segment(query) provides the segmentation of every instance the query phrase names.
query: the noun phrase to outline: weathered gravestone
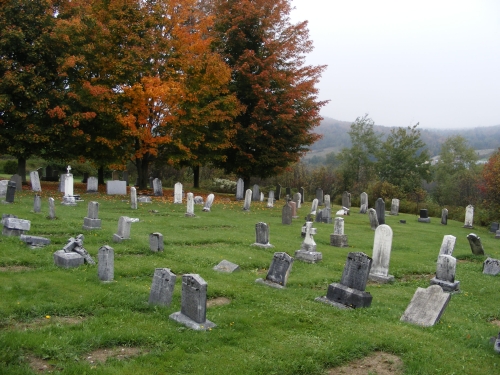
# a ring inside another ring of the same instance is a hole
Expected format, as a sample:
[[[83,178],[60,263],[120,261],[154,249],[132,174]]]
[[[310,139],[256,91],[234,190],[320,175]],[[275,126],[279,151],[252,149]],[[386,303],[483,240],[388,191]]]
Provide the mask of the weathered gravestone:
[[[131,223],[136,222],[140,221],[139,220],[138,218],[132,218],[125,216],[121,216],[119,219],[118,224],[118,228],[117,232],[113,236],[113,241],[118,243],[124,241],[122,240],[126,240],[130,239],[130,237]]]
[[[260,199],[260,194],[259,185],[255,184],[253,187],[252,192],[252,201],[259,201]]]
[[[71,237],[63,248],[62,250],[58,250],[53,254],[55,265],[65,268],[70,268],[77,267],[81,265],[85,262],[89,264],[95,264],[95,261],[93,259],[83,246],[84,237],[82,233],[75,238]]]
[[[488,257],[483,263],[483,274],[486,274],[495,276],[499,274],[500,274],[500,260]]]
[[[174,204],[182,204],[182,199],[183,185],[179,182],[177,182],[174,186]]]
[[[43,247],[50,244],[51,240],[47,238],[37,236],[33,236],[21,234],[20,236],[20,240],[28,245],[33,249]]]
[[[65,191],[65,183],[66,173],[65,175],[64,173],[60,175],[59,192],[64,193]]]
[[[7,180],[1,180],[0,183],[0,197],[5,198],[6,196],[7,190],[7,186],[9,181]]]
[[[135,210],[138,209],[138,203],[137,192],[135,187],[131,187],[130,190],[130,203],[131,209]]]
[[[163,196],[163,192],[162,183],[160,179],[159,178],[155,178],[153,181],[153,192],[154,196]]]
[[[319,297],[314,300],[321,302],[343,309],[348,308],[355,308],[370,307],[372,300],[371,293],[365,292],[366,285],[372,262],[372,259],[362,252],[349,252],[340,283],[333,283],[328,286],[327,295],[324,297]]]
[[[480,255],[484,256],[485,255],[482,243],[480,237],[473,233],[470,233],[467,237],[468,240],[470,245],[471,250],[474,255]]]
[[[162,236],[162,234],[158,232],[154,232],[154,233],[149,234],[149,242],[150,250],[154,252],[160,252],[164,250],[163,234]]]
[[[439,255],[437,263],[436,276],[430,280],[430,285],[438,285],[442,287],[443,291],[450,292],[458,291],[460,282],[455,280],[456,268],[456,260],[453,256],[449,255]]]
[[[150,196],[144,195],[139,195],[137,198],[137,202],[140,203],[152,203],[152,200]]]
[[[316,212],[318,208],[318,199],[316,198],[312,200],[310,215],[316,215]]]
[[[127,195],[127,186],[125,182],[126,181],[112,180],[113,181],[108,180],[107,182],[106,180],[107,191],[107,195]]]
[[[207,292],[207,283],[197,274],[186,274],[182,276],[182,280],[181,311],[172,314],[168,317],[194,330],[208,330],[217,326],[214,323],[206,319],[206,304],[207,300],[206,296]]]
[[[301,194],[299,193],[295,193],[293,196],[293,201],[295,202],[296,206],[297,209],[301,208]]]
[[[12,181],[9,181],[7,184],[7,188],[5,202],[8,203],[13,203],[15,198],[16,186],[16,182]]]
[[[368,211],[369,220],[370,220],[371,229],[374,230],[379,226],[379,223],[377,215],[376,210],[372,208],[371,207]]]
[[[340,217],[336,217],[334,220],[334,231],[330,236],[330,245],[336,247],[348,247],[348,240],[347,235],[344,234],[344,219]]]
[[[323,191],[321,188],[317,188],[316,191],[316,197],[318,204],[317,202],[317,206],[322,206],[324,203],[323,198],[324,200]]]
[[[194,196],[194,202],[195,206],[196,204],[200,205],[204,204],[203,197],[201,196]]]
[[[275,247],[269,243],[269,227],[266,223],[262,222],[260,222],[255,225],[255,230],[256,238],[255,243],[251,246],[256,246],[266,248],[268,248]]]
[[[342,195],[342,206],[345,207],[350,208],[351,206],[351,195],[349,192],[345,191],[344,191]]]
[[[300,249],[295,252],[295,259],[303,261],[307,263],[316,263],[322,260],[322,252],[316,252],[317,246],[312,236],[316,234],[316,228],[312,228],[313,222],[306,222],[305,237]]]
[[[500,228],[500,226],[498,222],[492,222],[490,226],[490,233],[496,233]]]
[[[228,273],[232,273],[236,271],[239,271],[240,269],[239,265],[233,263],[226,260],[222,260],[219,264],[213,267],[213,270],[220,272]]]
[[[53,198],[51,197],[49,197],[48,200],[49,212],[47,218],[51,220],[55,219],[56,218],[55,209],[55,202]]]
[[[441,224],[443,225],[447,225],[448,215],[448,211],[445,207],[443,210],[442,208],[441,220]]]
[[[426,327],[435,325],[439,320],[450,300],[451,294],[444,292],[442,288],[438,285],[433,285],[426,288],[418,288],[404,313],[400,319],[401,321]]]
[[[360,195],[360,213],[365,215],[368,209],[368,195],[366,192],[362,192]]]
[[[275,252],[268,273],[265,279],[260,278],[256,280],[256,283],[264,284],[276,288],[285,288],[292,266],[294,259],[284,252]]]
[[[322,210],[321,211],[321,216],[320,221],[324,223],[328,223],[328,224],[332,223],[331,211],[331,207],[326,207]]]
[[[474,208],[472,205],[468,205],[466,208],[465,218],[464,225],[463,227],[472,229],[473,228],[473,224]]]
[[[323,210],[319,209],[321,210],[317,210],[315,218],[315,222],[319,222],[318,223],[323,221]]]
[[[111,246],[103,245],[98,251],[98,276],[100,280],[106,282],[114,280],[114,250]]]
[[[385,203],[383,199],[382,198],[378,198],[375,205],[375,210],[376,212],[379,225],[385,224]]]
[[[65,175],[64,188],[64,193],[63,200],[61,203],[64,205],[70,206],[74,206],[76,205],[76,201],[81,197],[74,195],[74,185],[73,174],[70,173],[71,168],[69,165],[67,168],[67,174]]]
[[[243,179],[239,178],[238,179],[236,189],[236,200],[243,200],[244,198],[244,183]]]
[[[399,213],[399,206],[400,202],[399,199],[393,198],[391,204],[391,208],[390,215],[398,215]]]
[[[95,177],[89,177],[87,180],[87,193],[97,193],[98,191],[98,179]]]
[[[453,255],[453,253],[456,241],[456,237],[452,235],[444,235],[442,243],[440,249],[439,255]]]
[[[297,213],[296,202],[292,201],[288,201],[288,203],[290,206],[292,210],[292,219],[294,219],[298,218]]]
[[[325,208],[330,208],[331,210],[331,201],[330,196],[329,194],[325,194],[324,197],[324,202]]]
[[[369,279],[381,283],[388,283],[394,281],[394,276],[388,274],[392,244],[393,232],[389,225],[383,224],[376,227],[375,233],[372,257],[373,261],[369,275]]]
[[[189,192],[188,194],[187,192],[187,198],[186,211],[185,216],[188,217],[195,217],[194,210],[194,198],[193,193]]]
[[[292,221],[292,208],[288,201],[287,201],[283,207],[282,210],[282,224],[285,225],[291,225]]]
[[[101,229],[101,221],[98,217],[99,207],[99,203],[95,201],[91,201],[90,203],[89,201],[88,208],[87,217],[84,217],[83,229],[88,230]]]
[[[267,205],[267,208],[273,208],[274,206],[274,192],[272,189],[269,193]]]
[[[13,217],[6,217],[2,219],[3,223],[3,229],[2,234],[6,236],[19,236],[30,230],[31,222],[28,220],[21,219]]]
[[[10,178],[10,182],[11,181],[15,182],[15,190],[18,191],[22,191],[22,178],[20,175],[16,174],[15,174]]]
[[[36,192],[40,192],[42,191],[38,171],[31,171],[30,174],[30,182],[31,180],[32,191]]]
[[[430,218],[428,216],[428,210],[426,209],[420,209],[420,213],[419,215],[418,222],[430,223]]]
[[[263,202],[265,197],[265,196],[263,192],[260,192],[260,196],[259,201]]]
[[[202,210],[204,212],[209,212],[211,211],[211,207],[214,201],[215,196],[213,195],[215,194],[209,194],[207,197],[207,199],[204,206]]]
[[[247,189],[245,194],[245,198],[244,202],[243,211],[250,211],[250,207],[252,198],[252,191],[251,189]]]
[[[152,305],[170,306],[174,290],[176,280],[176,276],[170,269],[166,268],[156,268],[153,276],[150,294],[148,303]]]
[[[38,213],[41,212],[41,196],[39,196],[38,194],[34,196],[34,202],[33,211],[34,213]]]

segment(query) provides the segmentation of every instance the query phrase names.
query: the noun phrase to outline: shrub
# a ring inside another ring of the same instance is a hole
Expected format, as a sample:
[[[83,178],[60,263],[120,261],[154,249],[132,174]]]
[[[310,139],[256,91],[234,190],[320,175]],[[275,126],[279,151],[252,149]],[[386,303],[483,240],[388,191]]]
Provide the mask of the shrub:
[[[236,189],[237,183],[233,181],[226,179],[218,178],[214,178],[212,181],[212,187],[213,191],[221,193],[232,193],[236,191]]]
[[[16,160],[7,160],[4,165],[3,168],[3,172],[6,174],[13,174],[17,173],[18,164]]]

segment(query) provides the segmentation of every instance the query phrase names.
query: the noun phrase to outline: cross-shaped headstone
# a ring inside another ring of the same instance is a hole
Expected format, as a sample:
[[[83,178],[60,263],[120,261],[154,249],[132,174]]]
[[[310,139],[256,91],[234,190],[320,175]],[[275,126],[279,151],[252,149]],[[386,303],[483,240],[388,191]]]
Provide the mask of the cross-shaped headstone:
[[[67,173],[69,176],[71,168],[68,164],[67,169]]]

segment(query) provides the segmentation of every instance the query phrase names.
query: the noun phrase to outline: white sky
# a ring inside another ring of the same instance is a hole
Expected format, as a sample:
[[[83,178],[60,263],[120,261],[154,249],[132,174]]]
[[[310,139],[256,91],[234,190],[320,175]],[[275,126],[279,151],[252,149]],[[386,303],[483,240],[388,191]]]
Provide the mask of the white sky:
[[[409,126],[419,122],[422,128],[457,128],[500,125],[500,0],[292,0],[291,4],[296,8],[291,14],[292,22],[309,20],[310,39],[314,42],[314,50],[307,58],[307,64],[328,66],[318,86],[321,100],[332,100],[322,110],[322,115],[339,120],[353,121],[367,112],[377,125],[394,126]]]

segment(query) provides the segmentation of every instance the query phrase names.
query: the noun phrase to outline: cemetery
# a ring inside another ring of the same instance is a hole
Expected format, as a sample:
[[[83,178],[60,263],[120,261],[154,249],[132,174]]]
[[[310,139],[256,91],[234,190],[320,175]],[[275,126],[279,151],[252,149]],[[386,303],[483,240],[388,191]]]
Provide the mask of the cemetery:
[[[311,194],[304,202],[295,196],[293,208],[283,195],[269,204],[267,191],[260,190],[257,201],[252,195],[259,187],[244,192],[241,186],[232,195],[157,184],[149,193],[149,203],[137,200],[137,192],[128,185],[125,192],[108,184],[88,192],[86,184],[74,183],[74,191],[58,192],[55,183],[43,181],[37,190],[28,185],[16,193],[11,203],[1,205],[3,233],[0,239],[0,374],[57,374],[333,374],[377,353],[400,361],[400,367],[390,374],[494,374],[500,372],[500,357],[495,348],[500,346],[500,306],[497,301],[500,288],[500,249],[495,231],[475,224],[472,243],[470,225],[448,219],[446,226],[436,217],[422,225],[421,216],[394,212],[392,199],[383,199],[365,196],[363,214],[351,207],[351,213],[338,218],[333,214],[351,202],[331,201]],[[332,214],[331,222],[315,221],[315,216],[330,205]],[[194,204],[193,194],[203,198],[204,205]],[[62,205],[64,196],[80,197]],[[109,358],[96,359],[105,351]]]

